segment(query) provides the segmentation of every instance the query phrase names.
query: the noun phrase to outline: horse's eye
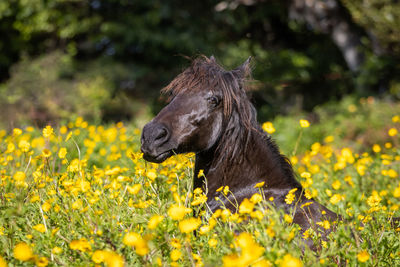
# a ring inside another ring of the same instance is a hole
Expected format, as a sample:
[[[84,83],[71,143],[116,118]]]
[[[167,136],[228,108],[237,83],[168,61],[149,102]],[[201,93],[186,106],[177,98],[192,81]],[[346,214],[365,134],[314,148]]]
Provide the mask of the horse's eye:
[[[207,99],[210,106],[212,107],[216,107],[218,106],[220,102],[220,98],[216,96],[212,96]]]

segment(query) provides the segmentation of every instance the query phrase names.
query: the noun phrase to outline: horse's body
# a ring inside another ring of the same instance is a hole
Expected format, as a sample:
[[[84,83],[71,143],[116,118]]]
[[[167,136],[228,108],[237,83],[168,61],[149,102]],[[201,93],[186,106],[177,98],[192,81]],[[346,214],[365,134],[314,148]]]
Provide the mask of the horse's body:
[[[291,166],[287,158],[281,155],[276,145],[266,133],[261,129],[256,120],[256,111],[245,93],[245,80],[249,73],[249,60],[233,71],[226,71],[215,62],[214,58],[203,57],[195,60],[191,66],[173,80],[163,91],[171,94],[171,101],[153,120],[144,127],[142,135],[142,149],[145,159],[154,162],[161,162],[175,153],[196,152],[194,180],[194,188],[202,187],[207,194],[207,203],[212,212],[217,210],[222,204],[214,198],[218,196],[232,212],[236,209],[227,198],[222,197],[216,190],[222,186],[228,186],[232,193],[228,198],[234,196],[238,203],[260,191],[254,187],[257,183],[265,182],[263,189],[266,199],[273,197],[274,204],[287,212],[294,211],[293,222],[301,226],[303,231],[311,227],[321,233],[323,237],[329,232],[315,223],[328,219],[331,223],[341,218],[334,213],[312,199],[308,199],[304,196],[302,187],[295,177]],[[295,188],[296,199],[291,205],[285,204],[285,198],[289,191]],[[197,178],[200,170],[204,170],[204,176]]]

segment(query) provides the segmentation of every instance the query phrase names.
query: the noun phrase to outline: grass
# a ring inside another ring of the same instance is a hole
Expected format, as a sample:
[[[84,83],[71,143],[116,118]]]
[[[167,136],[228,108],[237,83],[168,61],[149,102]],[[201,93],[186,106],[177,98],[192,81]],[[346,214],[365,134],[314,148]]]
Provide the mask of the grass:
[[[399,134],[394,129],[400,129],[397,106],[382,110],[385,103],[376,102],[371,104],[353,104],[358,111],[352,112],[356,126],[366,127],[367,121],[362,122],[362,118],[378,117],[369,123],[382,138],[375,143],[361,143],[356,146],[345,138],[345,130],[339,122],[347,122],[347,118],[337,119],[339,131],[326,133],[332,126],[331,122],[316,124],[301,129],[297,119],[277,119],[273,124],[276,130],[272,135],[282,144],[286,140],[297,144],[299,153],[290,157],[296,173],[308,193],[330,209],[344,216],[346,220],[324,241],[311,229],[301,236],[297,225],[291,224],[291,214],[286,215],[272,207],[269,200],[257,195],[240,205],[238,214],[222,209],[213,214],[202,212],[205,199],[204,192],[192,192],[194,156],[190,154],[174,156],[161,164],[145,163],[140,154],[140,130],[120,123],[106,126],[90,125],[81,118],[55,129],[48,127],[41,129],[27,127],[10,132],[0,131],[0,266],[124,266],[220,266],[334,266],[345,263],[351,266],[364,266],[398,265],[400,261],[399,229],[392,229],[387,221],[394,215],[399,216],[400,199]],[[312,239],[322,247],[318,255],[307,249],[302,253],[302,237]],[[284,125],[292,120],[291,131],[286,131]],[[229,188],[222,188],[226,195],[230,194]],[[202,214],[200,218],[192,217],[197,213]],[[321,222],[326,227],[334,227]]]

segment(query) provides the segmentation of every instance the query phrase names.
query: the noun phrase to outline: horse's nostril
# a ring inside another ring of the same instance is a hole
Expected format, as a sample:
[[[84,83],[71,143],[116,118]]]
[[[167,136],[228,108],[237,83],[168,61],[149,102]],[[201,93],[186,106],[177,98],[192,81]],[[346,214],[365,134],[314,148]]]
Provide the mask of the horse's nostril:
[[[163,126],[162,126],[157,129],[156,130],[154,141],[159,144],[166,142],[169,138],[169,132],[167,128]]]
[[[166,138],[167,134],[167,130],[164,128],[160,130],[160,132],[155,139],[155,140],[164,139],[165,136]]]

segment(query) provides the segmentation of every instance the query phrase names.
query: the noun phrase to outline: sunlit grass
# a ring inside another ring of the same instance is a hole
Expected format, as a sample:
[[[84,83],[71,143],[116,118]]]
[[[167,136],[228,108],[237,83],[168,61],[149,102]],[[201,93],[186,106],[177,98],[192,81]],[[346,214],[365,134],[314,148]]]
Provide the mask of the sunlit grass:
[[[364,149],[371,152],[356,153],[352,148],[332,146],[332,136],[314,143],[306,153],[292,156],[291,161],[307,196],[316,198],[319,202],[345,217],[345,222],[334,226],[327,222],[318,222],[323,228],[338,227],[328,240],[322,240],[311,228],[300,237],[298,226],[291,224],[292,216],[273,209],[270,199],[263,199],[261,192],[238,205],[238,214],[222,209],[212,214],[204,212],[206,197],[201,190],[192,191],[194,156],[189,154],[176,156],[159,165],[143,161],[140,151],[140,130],[120,123],[107,126],[95,126],[79,119],[59,128],[36,129],[31,127],[10,132],[0,131],[0,178],[0,266],[47,266],[92,266],[96,265],[117,266],[140,266],[144,265],[165,266],[189,266],[193,265],[226,266],[328,266],[340,263],[373,265],[380,264],[396,266],[400,260],[399,229],[391,229],[388,220],[393,214],[399,216],[400,194],[398,133],[399,121],[395,118],[387,134],[392,141]],[[306,249],[302,255],[302,238],[313,239],[321,250],[316,254]],[[307,120],[296,125],[306,137],[309,124]],[[268,123],[263,126],[274,134],[279,134],[279,129]],[[295,195],[289,193],[285,202],[293,203]],[[219,188],[226,196],[231,194],[229,187]]]

